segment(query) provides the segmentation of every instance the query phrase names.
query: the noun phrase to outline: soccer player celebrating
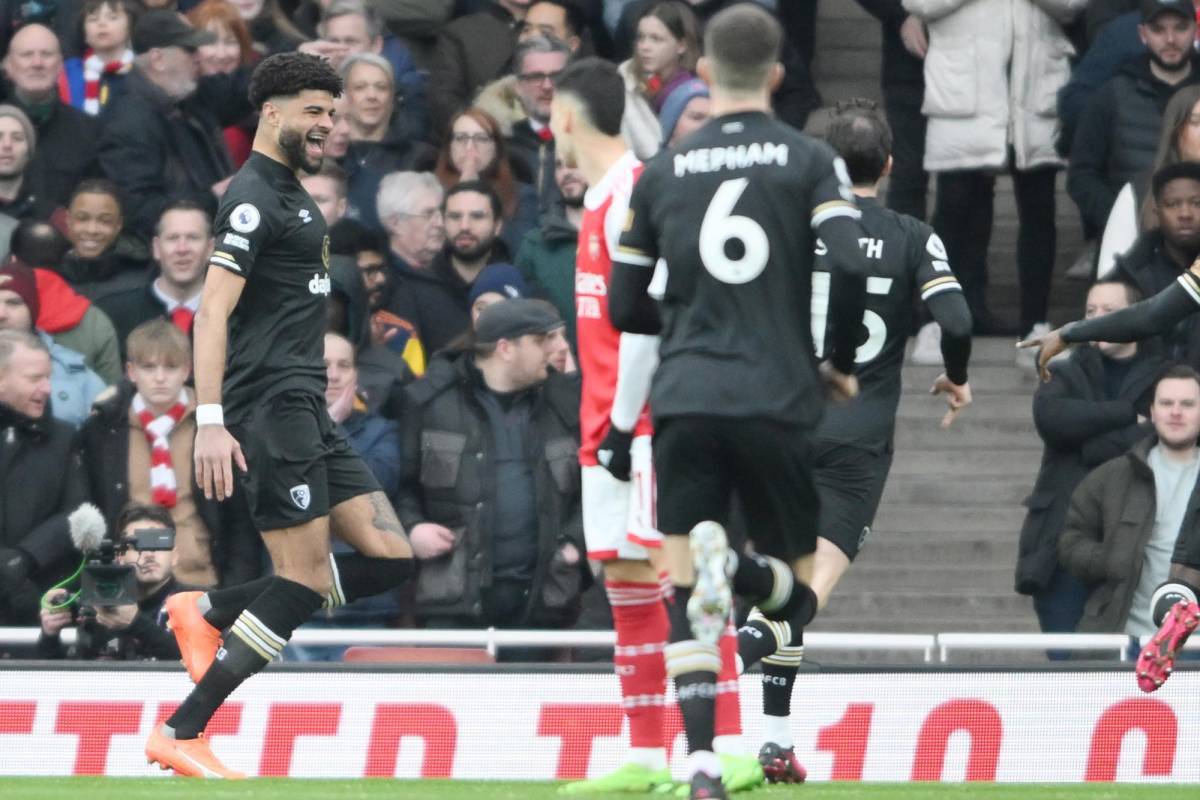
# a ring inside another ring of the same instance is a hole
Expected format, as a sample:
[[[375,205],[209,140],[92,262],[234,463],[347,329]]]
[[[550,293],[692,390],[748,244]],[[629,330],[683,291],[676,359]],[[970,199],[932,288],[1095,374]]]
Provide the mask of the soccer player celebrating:
[[[867,239],[860,242],[867,260],[867,297],[863,323],[867,336],[855,353],[860,394],[848,403],[829,407],[815,433],[813,474],[820,500],[820,519],[811,586],[822,609],[834,588],[863,545],[872,525],[890,468],[896,413],[901,394],[901,374],[914,293],[918,294],[942,330],[941,344],[946,371],[935,380],[930,394],[944,394],[950,407],[941,425],[947,428],[972,399],[966,371],[971,348],[971,316],[960,285],[952,272],[941,239],[924,222],[886,209],[876,201],[879,183],[891,170],[891,130],[870,101],[851,101],[834,115],[825,138],[847,165]],[[746,666],[762,659],[766,741],[758,755],[769,780],[798,783],[805,775],[794,755],[788,719],[797,666],[802,656],[802,631],[792,629],[788,621],[771,621],[756,612],[739,633],[739,652]],[[817,271],[813,274],[812,331],[817,357],[823,356],[830,275],[826,264],[827,248],[817,241]]]
[[[226,590],[177,594],[168,610],[185,665],[197,685],[167,722],[153,732],[146,746],[147,759],[182,776],[244,778],[216,759],[203,735],[204,727],[231,692],[281,652],[295,628],[322,606],[384,591],[412,572],[411,550],[396,516],[373,476],[334,427],[325,407],[324,329],[326,298],[330,291],[327,230],[321,212],[297,179],[298,171],[318,172],[342,82],[327,62],[315,56],[289,52],[264,59],[251,78],[250,99],[261,112],[251,156],[229,184],[215,223],[216,242],[195,323],[195,381],[198,395],[195,476],[208,498],[227,499],[233,492],[234,468],[274,565],[274,576]],[[330,528],[359,552],[330,561]],[[221,647],[220,630],[231,628]]]
[[[613,64],[591,57],[568,67],[557,82],[550,121],[559,155],[581,169],[590,187],[585,195],[576,264],[576,301],[580,366],[583,378],[581,414],[581,450],[584,525],[590,559],[602,562],[617,638],[614,659],[630,729],[630,761],[609,775],[564,786],[565,794],[622,791],[647,791],[671,782],[662,730],[666,672],[662,651],[669,631],[659,576],[649,557],[662,544],[654,516],[654,483],[647,402],[651,377],[657,363],[658,340],[655,336],[619,333],[609,320],[608,297],[613,253],[627,214],[629,197],[643,166],[627,147],[620,133],[625,85]],[[763,774],[755,760],[727,752],[724,759],[731,788],[747,788],[762,782]],[[734,695],[721,705],[725,716],[734,716],[740,733],[736,695],[736,666],[728,664]],[[730,635],[728,651],[731,663],[735,641]]]
[[[829,272],[830,363],[822,367],[824,382],[837,397],[857,394],[854,359],[864,311],[865,259],[857,243],[863,234],[845,166],[827,146],[770,117],[770,93],[781,79],[779,24],[755,4],[737,4],[716,15],[708,25],[698,73],[710,84],[713,120],[648,165],[635,187],[614,264],[609,309],[618,330],[651,334],[661,329],[660,360],[651,389],[659,526],[665,536],[663,551],[676,594],[671,610],[667,670],[674,678],[689,745],[688,763],[692,798],[724,797],[719,763],[712,751],[715,680],[720,667],[717,644],[730,612],[733,590],[758,606],[766,618],[802,629],[817,612],[817,597],[809,586],[817,532],[817,494],[812,472],[812,432],[824,409],[825,390],[816,368],[809,318],[817,234],[829,252],[824,263]],[[734,490],[745,508],[751,538],[762,555],[739,556],[729,549],[723,525]],[[658,258],[666,261],[667,277],[659,305],[646,295]]]

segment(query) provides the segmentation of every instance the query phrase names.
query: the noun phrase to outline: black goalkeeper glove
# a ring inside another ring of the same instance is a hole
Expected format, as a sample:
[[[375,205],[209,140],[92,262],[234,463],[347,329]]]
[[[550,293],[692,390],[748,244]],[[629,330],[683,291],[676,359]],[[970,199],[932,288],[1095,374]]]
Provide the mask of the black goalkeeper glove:
[[[629,482],[631,475],[631,447],[633,436],[632,432],[623,432],[610,423],[609,429],[597,450],[597,460],[616,479],[623,482]]]

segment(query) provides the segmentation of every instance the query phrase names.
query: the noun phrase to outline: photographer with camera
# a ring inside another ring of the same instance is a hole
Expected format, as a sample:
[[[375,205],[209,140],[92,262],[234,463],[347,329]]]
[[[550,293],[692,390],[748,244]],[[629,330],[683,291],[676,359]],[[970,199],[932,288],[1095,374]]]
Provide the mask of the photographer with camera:
[[[174,529],[170,513],[160,506],[131,503],[123,509],[118,519],[120,535],[115,541],[103,540],[85,554],[89,562],[82,568],[82,588],[75,597],[64,588],[53,588],[42,597],[41,624],[42,632],[37,645],[37,656],[44,659],[63,658],[133,660],[177,660],[180,652],[174,638],[165,626],[164,600],[172,594],[193,588],[179,583],[174,576]],[[76,644],[68,650],[61,641],[60,632],[71,625],[77,628]]]

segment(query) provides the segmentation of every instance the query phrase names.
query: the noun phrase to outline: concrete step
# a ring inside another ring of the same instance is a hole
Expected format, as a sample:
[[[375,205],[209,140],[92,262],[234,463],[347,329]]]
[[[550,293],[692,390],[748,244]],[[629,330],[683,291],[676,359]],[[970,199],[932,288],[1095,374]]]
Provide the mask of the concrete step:
[[[1019,478],[1028,479],[1035,475],[1040,465],[1040,450],[1027,448],[994,449],[982,454],[961,450],[906,450],[894,457],[890,474],[891,478],[916,477],[937,479],[944,475],[967,474],[983,479],[1000,478]],[[969,411],[974,412],[974,404]]]
[[[892,534],[934,535],[938,537],[967,539],[976,537],[976,532],[1019,531],[1027,510],[1017,505],[958,507],[941,502],[933,504],[890,502],[881,507],[877,516],[877,525],[882,537],[885,533]]]
[[[926,476],[894,476],[888,479],[882,502],[944,504],[946,513],[954,513],[954,509],[983,505],[1020,504],[1030,493],[1035,475],[1018,478],[983,478],[973,475],[952,475]]]
[[[994,393],[974,401],[963,413],[961,418],[964,422],[969,419],[973,422],[986,420],[991,421],[1016,421],[1032,424],[1031,415],[1032,393]],[[945,399],[932,397],[927,392],[923,394],[903,394],[898,409],[898,418],[931,421],[940,421],[946,410]]]
[[[874,618],[876,622],[875,630],[889,630],[878,625],[878,619],[961,619],[965,621],[975,619],[1014,620],[1024,624],[1027,615],[1032,618],[1032,602],[1029,598],[1010,591],[943,591],[935,587],[924,590],[894,590],[890,588],[869,592],[853,592],[835,591],[827,607],[819,616],[848,614],[856,618]],[[934,628],[925,628],[932,633]]]
[[[855,563],[838,585],[838,592],[871,591],[886,583],[890,591],[921,591],[935,586],[940,590],[1005,592],[1011,590],[1013,583],[1013,567],[998,560],[994,563],[954,562],[945,559],[919,563],[907,557],[902,561],[891,563]]]
[[[909,562],[921,564],[950,564],[981,563],[1003,564],[1007,559],[1014,559],[1016,550],[1016,530],[980,532],[975,530],[965,531],[959,536],[925,534],[907,535],[888,531],[880,524],[872,533],[850,573],[856,573],[861,566]]]

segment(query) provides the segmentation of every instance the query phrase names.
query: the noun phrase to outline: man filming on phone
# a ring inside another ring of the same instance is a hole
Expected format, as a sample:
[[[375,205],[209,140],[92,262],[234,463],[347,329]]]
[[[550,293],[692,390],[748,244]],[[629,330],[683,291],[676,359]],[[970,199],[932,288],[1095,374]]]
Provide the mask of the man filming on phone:
[[[67,602],[71,595],[65,588],[53,588],[42,597],[41,632],[37,648],[38,658],[51,659],[177,660],[179,652],[175,639],[165,626],[166,616],[161,607],[168,595],[191,588],[177,582],[173,573],[174,555],[174,526],[169,512],[160,506],[131,503],[125,507],[118,519],[119,537],[117,541],[115,564],[134,566],[136,602],[113,605],[90,603],[86,593],[76,602]],[[60,634],[65,627],[76,627],[78,632],[75,645],[68,649],[61,641]]]

